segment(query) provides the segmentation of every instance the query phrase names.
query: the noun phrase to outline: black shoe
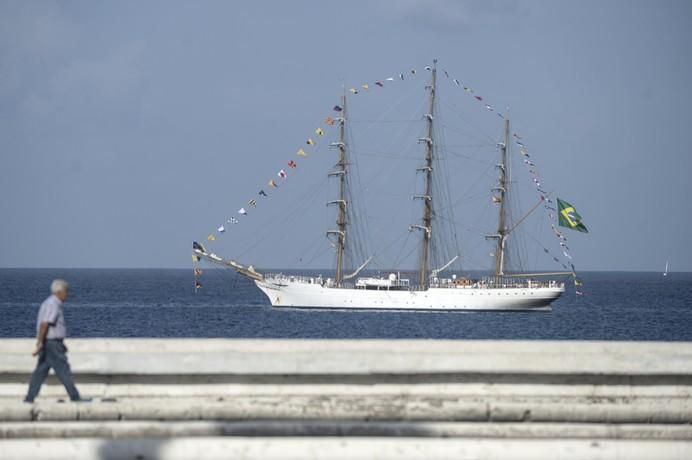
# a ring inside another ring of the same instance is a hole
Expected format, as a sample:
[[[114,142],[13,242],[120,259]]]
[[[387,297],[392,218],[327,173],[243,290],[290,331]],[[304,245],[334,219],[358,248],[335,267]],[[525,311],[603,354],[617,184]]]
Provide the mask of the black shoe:
[[[92,398],[83,398],[79,397],[81,398],[71,400],[72,402],[83,403],[87,403],[92,402]]]
[[[23,402],[25,403],[32,404],[35,402],[32,400],[24,399]]]

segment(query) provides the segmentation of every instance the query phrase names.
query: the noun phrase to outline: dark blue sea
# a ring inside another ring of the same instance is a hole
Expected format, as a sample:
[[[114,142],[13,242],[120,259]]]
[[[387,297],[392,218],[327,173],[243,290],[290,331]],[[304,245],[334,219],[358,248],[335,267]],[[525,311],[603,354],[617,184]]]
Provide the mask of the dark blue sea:
[[[665,278],[659,273],[607,272],[583,272],[584,296],[576,297],[572,288],[554,304],[552,312],[406,312],[309,310],[273,308],[261,292],[249,281],[228,270],[206,270],[202,277],[203,287],[195,294],[192,270],[152,269],[0,269],[0,337],[29,337],[35,335],[35,320],[38,307],[48,294],[51,280],[60,277],[71,282],[71,297],[64,307],[69,335],[73,337],[211,337],[242,338],[390,338],[639,340],[692,341],[692,273],[671,273]]]

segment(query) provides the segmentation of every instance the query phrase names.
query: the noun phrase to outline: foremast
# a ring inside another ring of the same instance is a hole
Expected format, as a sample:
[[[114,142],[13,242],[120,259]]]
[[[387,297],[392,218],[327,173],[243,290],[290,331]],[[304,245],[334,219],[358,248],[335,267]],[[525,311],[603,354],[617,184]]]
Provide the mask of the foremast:
[[[421,199],[423,202],[423,210],[422,225],[414,225],[410,227],[422,230],[422,235],[419,268],[419,277],[418,284],[420,289],[427,289],[428,285],[428,272],[430,243],[432,232],[432,182],[434,151],[434,143],[433,139],[434,133],[433,127],[436,86],[436,67],[437,59],[433,60],[431,80],[429,87],[430,92],[429,105],[429,109],[425,117],[427,121],[427,137],[418,140],[426,144],[426,149],[425,166],[417,169],[424,173],[424,195],[420,195],[414,196],[414,199]]]
[[[329,177],[336,177],[339,182],[339,192],[338,199],[328,202],[327,205],[337,205],[336,230],[330,230],[326,232],[328,237],[332,235],[336,236],[335,246],[336,250],[335,287],[341,287],[343,282],[344,276],[343,272],[344,266],[344,258],[347,220],[346,219],[346,208],[347,204],[346,197],[346,189],[347,185],[346,176],[347,172],[346,137],[345,128],[347,113],[346,97],[344,93],[341,98],[341,115],[337,120],[339,123],[339,141],[331,145],[338,148],[339,154],[338,161],[336,165],[336,169],[328,174]]]

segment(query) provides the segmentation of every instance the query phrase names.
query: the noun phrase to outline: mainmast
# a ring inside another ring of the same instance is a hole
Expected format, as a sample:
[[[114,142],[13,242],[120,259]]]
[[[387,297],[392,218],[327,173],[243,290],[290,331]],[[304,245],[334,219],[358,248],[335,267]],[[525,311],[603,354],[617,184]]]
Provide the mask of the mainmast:
[[[504,269],[506,246],[506,242],[508,234],[507,221],[506,214],[507,210],[506,206],[508,197],[508,168],[509,164],[507,160],[510,139],[509,138],[510,127],[509,126],[509,117],[505,116],[504,142],[500,146],[500,162],[497,166],[499,172],[498,185],[492,190],[500,194],[495,198],[499,200],[499,206],[498,227],[496,235],[490,235],[497,240],[497,247],[495,253],[495,275],[499,276],[504,275]]]
[[[414,198],[424,200],[422,225],[415,225],[411,227],[424,231],[423,232],[419,269],[419,287],[424,290],[428,285],[428,271],[430,242],[432,230],[432,177],[434,152],[433,135],[433,127],[436,84],[436,65],[437,61],[436,58],[433,62],[430,90],[429,110],[425,117],[427,121],[428,132],[427,137],[419,139],[419,142],[426,142],[426,153],[425,166],[417,169],[423,171],[425,175],[424,195],[416,196]]]
[[[347,113],[346,98],[345,93],[341,98],[341,115],[337,120],[339,123],[339,141],[331,145],[338,148],[339,152],[339,157],[335,170],[329,173],[330,178],[332,176],[338,177],[339,183],[339,192],[338,199],[327,203],[327,205],[336,205],[338,209],[336,221],[337,230],[331,230],[327,232],[327,236],[332,235],[337,235],[336,246],[336,254],[335,287],[341,287],[343,280],[344,253],[346,234],[346,186],[347,163],[346,158],[345,126]]]

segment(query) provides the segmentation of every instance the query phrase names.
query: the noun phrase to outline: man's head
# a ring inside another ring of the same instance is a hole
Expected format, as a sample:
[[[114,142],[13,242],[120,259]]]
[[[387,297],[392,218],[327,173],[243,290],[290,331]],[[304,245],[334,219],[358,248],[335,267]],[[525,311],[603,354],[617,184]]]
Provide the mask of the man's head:
[[[63,302],[67,299],[69,291],[69,284],[65,280],[57,279],[52,282],[51,287],[51,293],[57,297]]]

